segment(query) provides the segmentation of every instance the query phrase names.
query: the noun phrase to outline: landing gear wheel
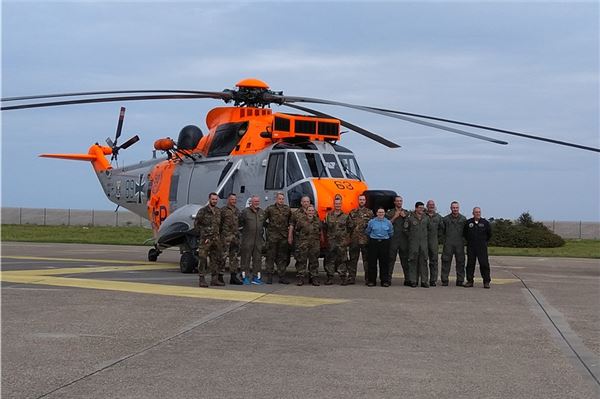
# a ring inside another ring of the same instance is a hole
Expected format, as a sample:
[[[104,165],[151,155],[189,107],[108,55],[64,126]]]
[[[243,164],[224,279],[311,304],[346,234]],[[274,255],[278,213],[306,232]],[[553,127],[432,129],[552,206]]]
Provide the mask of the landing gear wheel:
[[[180,267],[181,273],[189,274],[190,273],[194,273],[195,269],[197,271],[198,262],[196,258],[192,252],[185,252],[181,254],[180,263]]]
[[[148,261],[152,262],[156,262],[158,257],[160,253],[160,251],[155,248],[151,248],[148,252]]]

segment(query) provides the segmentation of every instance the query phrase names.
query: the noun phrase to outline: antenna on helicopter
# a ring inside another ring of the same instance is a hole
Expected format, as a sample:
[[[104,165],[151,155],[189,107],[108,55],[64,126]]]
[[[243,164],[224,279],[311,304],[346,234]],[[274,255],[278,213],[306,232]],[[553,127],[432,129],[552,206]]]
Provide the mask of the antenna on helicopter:
[[[120,146],[118,146],[118,140],[121,135],[124,119],[126,107],[121,107],[120,110],[118,122],[114,142],[110,139],[110,137],[106,139],[106,142],[112,150],[111,163],[113,160],[117,161],[119,149],[126,149],[140,140],[138,134],[132,137]]]

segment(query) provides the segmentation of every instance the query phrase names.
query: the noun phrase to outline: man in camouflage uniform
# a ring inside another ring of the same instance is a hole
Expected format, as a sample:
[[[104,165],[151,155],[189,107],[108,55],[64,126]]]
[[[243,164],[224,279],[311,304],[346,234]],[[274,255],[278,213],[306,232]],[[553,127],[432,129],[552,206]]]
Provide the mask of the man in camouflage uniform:
[[[410,212],[402,207],[403,203],[403,198],[400,196],[396,196],[394,200],[394,208],[387,211],[386,216],[392,223],[394,230],[394,234],[390,243],[390,250],[389,271],[390,275],[389,280],[391,283],[395,262],[397,257],[399,255],[404,277],[404,285],[409,286],[408,253],[408,236],[403,227],[407,217],[408,217]]]
[[[373,211],[370,209],[365,207],[366,203],[366,198],[363,194],[358,197],[359,207],[354,209],[349,213],[350,223],[352,227],[349,251],[348,274],[348,280],[347,282],[349,285],[354,284],[357,272],[358,257],[362,255],[363,270],[364,268],[365,283],[367,282],[368,260],[367,250],[369,239],[365,232],[368,223],[374,216]]]
[[[240,212],[236,205],[237,201],[237,196],[232,192],[228,197],[227,205],[221,209],[221,236],[223,252],[223,268],[225,265],[225,261],[228,257],[229,261],[230,279],[230,284],[237,285],[241,285],[242,281],[239,277],[239,257],[238,259],[240,241],[239,232],[239,220]]]
[[[245,274],[243,283],[261,285],[262,281],[260,275],[262,259],[262,251],[264,244],[264,210],[260,208],[260,199],[256,194],[250,198],[250,206],[246,208],[241,212],[239,221],[241,232],[241,242],[240,247],[241,267]],[[249,266],[252,262],[252,267]]]
[[[408,236],[409,242],[409,254],[408,258],[409,268],[409,279],[411,287],[416,287],[420,281],[421,287],[425,288],[429,287],[428,281],[429,281],[427,262],[428,250],[428,235],[430,231],[430,227],[429,218],[424,215],[424,204],[420,201],[415,204],[415,210],[404,222],[403,228]]]
[[[318,217],[316,216],[314,207],[309,205],[307,208],[306,213],[302,213],[297,217],[295,225],[296,249],[296,261],[295,265],[297,273],[297,286],[303,286],[305,279],[307,262],[308,260],[308,266],[310,282],[315,286],[319,286],[318,273],[319,264],[318,259],[320,251],[320,233],[321,223]],[[292,245],[292,240],[290,236],[288,244]]]
[[[275,264],[277,265],[277,269],[280,284],[290,284],[285,276],[286,270],[289,260],[288,253],[289,249],[288,242],[288,232],[291,213],[290,207],[285,204],[285,195],[280,192],[276,194],[276,202],[265,209],[265,219],[267,238],[266,265],[266,284],[272,284],[272,278]]]
[[[216,206],[218,201],[218,195],[214,192],[209,194],[209,203],[198,211],[195,218],[194,228],[198,238],[199,276],[199,287],[209,287],[205,279],[205,274],[209,271],[208,258],[210,258],[210,271],[212,275],[211,282],[212,286],[224,286],[223,278],[221,269],[222,257],[222,252],[220,234],[221,217],[219,208]]]
[[[430,286],[435,287],[437,282],[438,274],[438,267],[439,237],[441,236],[443,220],[441,215],[436,212],[435,202],[432,200],[428,200],[426,206],[427,210],[425,214],[429,219],[430,227],[430,233],[428,236],[428,247],[429,269],[429,282]]]
[[[451,212],[443,218],[442,230],[444,241],[441,260],[442,260],[441,275],[442,286],[448,286],[449,280],[449,275],[453,256],[455,257],[456,265],[456,286],[463,286],[465,277],[465,254],[463,233],[464,227],[467,221],[466,217],[461,214],[458,201],[453,201],[450,206]]]
[[[336,196],[334,203],[334,209],[327,213],[326,217],[323,223],[323,227],[327,238],[329,251],[325,263],[325,269],[327,276],[325,285],[329,285],[333,284],[333,280],[336,268],[341,278],[341,285],[347,285],[348,243],[349,245],[351,228],[349,216],[342,211],[342,201],[341,197]]]
[[[288,234],[288,242],[294,242],[295,240],[294,233],[295,225],[299,217],[307,214],[307,210],[310,205],[310,198],[307,196],[303,196],[301,199],[301,207],[292,212],[290,218]],[[295,257],[295,252],[294,255]]]

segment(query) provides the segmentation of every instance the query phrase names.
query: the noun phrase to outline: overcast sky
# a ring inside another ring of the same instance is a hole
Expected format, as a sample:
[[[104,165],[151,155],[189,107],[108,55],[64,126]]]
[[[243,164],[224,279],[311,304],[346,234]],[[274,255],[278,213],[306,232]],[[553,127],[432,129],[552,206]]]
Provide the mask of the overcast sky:
[[[463,2],[459,3],[359,2],[30,2],[2,0],[2,97],[88,90],[161,89],[222,90],[247,77],[258,77],[288,95],[324,98],[457,119],[599,147],[599,2]],[[502,146],[359,111],[314,105],[319,109],[364,127],[401,144],[403,148],[389,149],[349,131],[340,143],[354,150],[370,188],[393,189],[404,196],[406,206],[432,198],[445,215],[452,200],[459,200],[466,215],[474,205],[482,206],[484,217],[515,218],[527,210],[538,220],[600,220],[599,154],[495,133],[476,132],[509,141],[510,145]],[[89,164],[36,157],[42,152],[87,152],[89,145],[114,135],[120,105],[127,106],[123,139],[139,133],[141,141],[118,155],[125,164],[149,158],[154,140],[166,136],[176,137],[183,125],[196,124],[206,131],[205,113],[221,103],[213,100],[114,103],[2,112],[2,206],[91,209],[115,209],[105,197]],[[275,111],[292,111],[275,105]]]

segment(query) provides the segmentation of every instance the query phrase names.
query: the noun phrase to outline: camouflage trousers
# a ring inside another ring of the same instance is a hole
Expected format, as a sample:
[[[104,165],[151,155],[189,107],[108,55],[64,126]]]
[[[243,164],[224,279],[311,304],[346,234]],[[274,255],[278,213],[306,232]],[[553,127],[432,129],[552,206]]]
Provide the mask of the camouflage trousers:
[[[240,267],[239,258],[239,238],[234,236],[227,236],[222,239],[223,245],[223,270],[225,267],[225,263],[228,259],[229,268],[229,272],[234,273],[238,271]]]
[[[284,276],[289,262],[289,245],[286,237],[274,237],[269,239],[266,246],[266,272],[272,274],[273,274],[276,265],[277,271],[279,276]]]
[[[198,252],[199,262],[198,267],[199,275],[203,275],[210,273],[214,275],[223,273],[222,266],[222,247],[219,239],[211,238],[206,239],[199,239],[198,244]],[[210,264],[208,261],[210,258]]]
[[[355,278],[357,273],[358,258],[362,256],[362,260],[365,279],[365,281],[367,280],[368,262],[368,255],[367,251],[368,247],[368,244],[360,244],[353,242],[349,248],[349,260],[347,268],[348,273],[349,277]]]
[[[308,268],[309,278],[318,277],[318,272],[319,264],[318,260],[320,249],[320,242],[317,241],[312,243],[308,242],[297,242],[295,254],[296,262],[295,264],[297,276],[302,277],[306,276],[307,261],[308,263]]]
[[[347,276],[348,252],[348,247],[344,245],[339,245],[336,243],[330,243],[330,248],[328,253],[326,259],[324,267],[328,277],[333,277],[336,271],[338,272],[340,276]]]

